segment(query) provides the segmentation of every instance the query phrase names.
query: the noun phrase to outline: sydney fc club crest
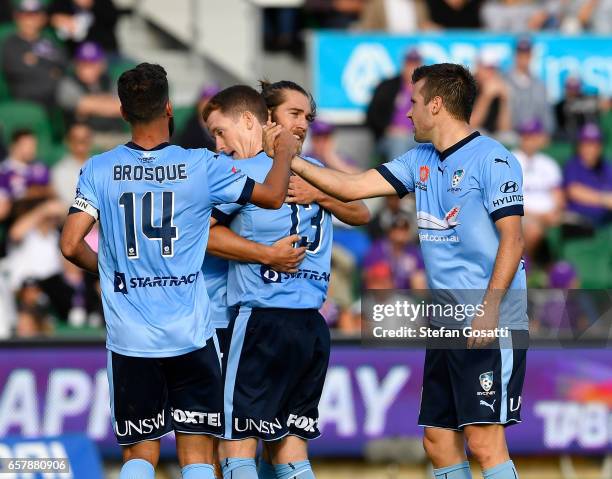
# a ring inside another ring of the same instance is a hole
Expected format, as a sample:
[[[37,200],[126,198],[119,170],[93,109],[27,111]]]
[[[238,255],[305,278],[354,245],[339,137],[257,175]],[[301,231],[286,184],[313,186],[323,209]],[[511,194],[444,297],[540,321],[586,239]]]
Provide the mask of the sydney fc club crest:
[[[489,392],[491,389],[493,385],[493,371],[489,371],[489,372],[482,373],[479,377],[480,384],[482,388],[485,392]]]
[[[428,166],[421,166],[420,168],[419,175],[420,181],[423,183],[427,182],[428,178],[429,178],[430,170]]]
[[[457,169],[453,174],[451,182],[451,187],[453,188],[457,188],[464,176],[465,172],[463,169]]]

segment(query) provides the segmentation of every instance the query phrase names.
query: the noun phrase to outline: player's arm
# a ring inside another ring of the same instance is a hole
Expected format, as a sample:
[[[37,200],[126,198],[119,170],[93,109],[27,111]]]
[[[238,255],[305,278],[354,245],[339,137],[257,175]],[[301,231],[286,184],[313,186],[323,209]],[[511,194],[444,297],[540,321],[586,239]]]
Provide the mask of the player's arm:
[[[229,260],[266,265],[279,272],[296,272],[299,265],[304,258],[306,247],[294,248],[293,244],[300,240],[299,235],[294,235],[283,238],[270,246],[247,240],[223,225],[217,224],[210,229],[207,253]]]
[[[290,176],[289,187],[286,200],[288,203],[305,204],[316,203],[328,211],[341,221],[347,224],[355,226],[366,224],[370,221],[370,211],[362,200],[348,202],[344,202],[336,199],[324,193],[308,183],[298,176]]]
[[[65,258],[74,264],[94,274],[98,274],[98,255],[89,246],[86,242],[85,238],[95,223],[96,219],[88,213],[72,208],[63,226],[60,242],[61,251]]]
[[[291,159],[295,154],[298,146],[296,140],[288,130],[283,130],[277,126],[271,134],[275,135],[274,144],[274,151],[273,164],[263,183],[254,183],[249,202],[262,208],[271,209],[279,209],[284,202],[287,190],[289,178]]]
[[[291,169],[301,177],[320,190],[328,195],[344,202],[349,202],[362,199],[381,196],[386,196],[396,194],[396,190],[388,180],[384,178],[378,170],[372,169],[356,174],[349,174],[330,169],[317,166],[299,157],[294,157],[291,163]]]
[[[491,277],[483,298],[484,314],[475,318],[472,323],[472,330],[493,330],[498,327],[500,305],[518,270],[524,247],[521,218],[524,214],[522,188],[522,171],[518,162],[513,156],[503,150],[496,153],[507,158],[508,165],[494,161],[495,154],[485,161],[482,181],[485,186],[484,193],[489,214],[499,234],[499,243]],[[482,347],[492,342],[495,337],[469,337],[468,342],[468,347]]]

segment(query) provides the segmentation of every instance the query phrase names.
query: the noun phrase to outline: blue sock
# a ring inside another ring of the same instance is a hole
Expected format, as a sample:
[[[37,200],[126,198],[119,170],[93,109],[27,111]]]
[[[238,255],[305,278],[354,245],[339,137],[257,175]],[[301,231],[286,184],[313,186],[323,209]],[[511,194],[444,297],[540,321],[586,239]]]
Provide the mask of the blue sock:
[[[434,475],[435,479],[472,479],[472,477],[469,462],[465,461],[462,463],[450,466],[444,468],[434,469]]]
[[[257,471],[259,479],[275,479],[277,478],[274,466],[266,461],[262,457],[259,461],[259,465]]]
[[[483,479],[518,479],[519,477],[513,462],[512,460],[509,460],[492,468],[487,469],[483,471]]]
[[[238,458],[227,458],[221,462],[224,479],[258,479],[256,465],[254,459]]]
[[[182,468],[182,479],[215,479],[214,470],[214,466],[207,464],[191,464]]]
[[[276,472],[276,479],[291,479],[295,478],[302,479],[316,479],[313,472],[309,461],[305,459],[305,461],[283,464],[275,465],[274,468]]]
[[[153,465],[149,462],[145,460],[141,459],[132,459],[123,464],[120,473],[119,479],[154,479],[155,475],[155,471]]]

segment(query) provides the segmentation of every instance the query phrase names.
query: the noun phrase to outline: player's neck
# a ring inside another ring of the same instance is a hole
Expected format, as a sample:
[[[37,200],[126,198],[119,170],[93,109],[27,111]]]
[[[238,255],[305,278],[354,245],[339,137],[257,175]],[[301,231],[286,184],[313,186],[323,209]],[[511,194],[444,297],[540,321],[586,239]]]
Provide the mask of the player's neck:
[[[453,121],[442,126],[433,136],[432,143],[438,152],[442,152],[456,144],[471,134],[473,130],[466,122]]]
[[[149,123],[132,125],[132,142],[145,149],[152,149],[163,143],[169,142],[169,135],[168,118],[160,118]]]

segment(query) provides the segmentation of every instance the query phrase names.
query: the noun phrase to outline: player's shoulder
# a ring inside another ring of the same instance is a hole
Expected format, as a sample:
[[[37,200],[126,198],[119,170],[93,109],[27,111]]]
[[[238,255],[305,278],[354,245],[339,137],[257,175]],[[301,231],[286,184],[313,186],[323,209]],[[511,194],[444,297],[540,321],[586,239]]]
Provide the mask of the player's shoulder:
[[[485,135],[480,135],[474,139],[472,147],[474,148],[476,153],[473,157],[483,165],[487,165],[491,163],[502,163],[508,166],[516,166],[520,168],[519,160],[501,143],[495,139]]]
[[[418,161],[419,163],[423,162],[427,162],[429,160],[438,160],[439,155],[433,144],[429,143],[422,143],[399,156],[394,160],[405,162],[413,162]]]

